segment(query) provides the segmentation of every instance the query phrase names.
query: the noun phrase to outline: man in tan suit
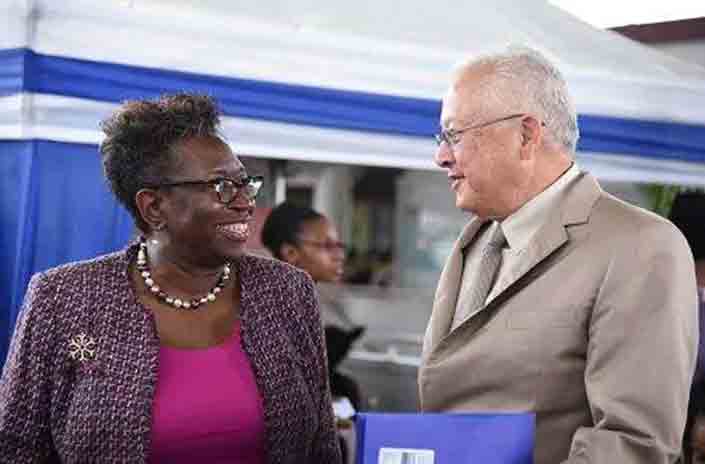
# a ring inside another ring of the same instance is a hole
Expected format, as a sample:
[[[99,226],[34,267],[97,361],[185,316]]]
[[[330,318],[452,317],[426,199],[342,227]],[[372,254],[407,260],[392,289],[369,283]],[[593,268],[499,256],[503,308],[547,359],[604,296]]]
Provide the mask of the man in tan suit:
[[[671,464],[678,460],[697,345],[697,296],[692,257],[684,237],[666,220],[617,199],[602,191],[593,176],[580,172],[573,158],[578,134],[576,115],[561,74],[538,52],[521,48],[474,60],[460,67],[444,99],[436,163],[447,170],[457,207],[473,213],[443,270],[426,334],[419,377],[421,405],[424,411],[530,411],[536,414],[535,464]]]

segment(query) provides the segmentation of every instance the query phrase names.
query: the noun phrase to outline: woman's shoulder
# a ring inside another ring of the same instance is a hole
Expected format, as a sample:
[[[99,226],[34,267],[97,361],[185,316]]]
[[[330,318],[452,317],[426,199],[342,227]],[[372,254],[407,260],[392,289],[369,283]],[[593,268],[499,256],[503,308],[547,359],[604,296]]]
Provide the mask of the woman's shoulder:
[[[106,254],[83,260],[77,261],[73,261],[59,265],[38,273],[33,278],[48,283],[54,283],[67,284],[78,279],[82,282],[86,282],[86,278],[91,279],[100,279],[103,274],[108,273],[121,272],[126,261],[126,253],[124,249],[113,253]]]
[[[242,297],[249,304],[254,304],[262,310],[276,308],[276,313],[283,318],[295,317],[293,318],[307,317],[318,318],[318,311],[317,292],[312,279],[306,272],[284,262],[271,258],[252,255],[242,256],[239,266],[241,274],[241,286],[247,290]]]
[[[296,267],[282,261],[274,258],[250,254],[246,254],[241,257],[241,272],[252,280],[268,284],[281,283],[291,285],[304,285],[312,282],[310,276],[304,271]]]
[[[110,277],[122,274],[126,268],[127,259],[125,249],[115,252],[102,255],[89,259],[65,263],[38,273],[33,276],[30,287],[41,288],[58,288],[89,287],[110,279]]]
[[[124,285],[123,277],[126,260],[124,252],[116,252],[86,260],[67,263],[33,275],[25,295],[22,311],[29,324],[51,325],[61,323],[61,327],[70,327],[77,324],[91,314],[96,302],[104,301],[108,295],[116,295]],[[57,326],[52,331],[62,331]]]

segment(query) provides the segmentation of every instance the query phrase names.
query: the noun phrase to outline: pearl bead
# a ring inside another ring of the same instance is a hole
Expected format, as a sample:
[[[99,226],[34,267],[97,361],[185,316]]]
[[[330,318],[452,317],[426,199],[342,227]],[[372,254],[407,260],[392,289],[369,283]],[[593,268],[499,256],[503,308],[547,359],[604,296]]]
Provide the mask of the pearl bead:
[[[215,287],[202,297],[184,301],[184,300],[170,296],[158,286],[152,278],[151,272],[147,260],[147,246],[145,242],[141,242],[137,257],[137,268],[147,287],[156,297],[177,309],[183,308],[186,309],[197,309],[200,305],[215,301],[219,293],[221,293],[227,282],[230,279],[232,271],[230,263],[225,263],[223,267],[222,273]]]

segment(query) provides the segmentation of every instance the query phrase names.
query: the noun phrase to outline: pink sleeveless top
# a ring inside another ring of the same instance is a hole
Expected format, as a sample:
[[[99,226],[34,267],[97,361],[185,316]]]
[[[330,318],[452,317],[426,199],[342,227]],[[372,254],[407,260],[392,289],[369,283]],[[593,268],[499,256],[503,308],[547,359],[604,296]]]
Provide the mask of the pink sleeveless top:
[[[253,371],[240,343],[240,327],[238,323],[232,336],[220,345],[203,349],[183,349],[161,346],[159,356],[159,373],[153,408],[150,463],[189,464],[200,462],[212,464],[265,464],[265,433],[261,398],[256,385]]]

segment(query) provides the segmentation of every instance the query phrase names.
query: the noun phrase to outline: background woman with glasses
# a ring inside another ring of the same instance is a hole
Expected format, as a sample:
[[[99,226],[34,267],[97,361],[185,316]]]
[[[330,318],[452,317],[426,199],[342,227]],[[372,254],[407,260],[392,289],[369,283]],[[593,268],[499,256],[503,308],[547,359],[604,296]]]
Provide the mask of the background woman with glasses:
[[[306,271],[318,283],[339,283],[343,276],[345,253],[345,244],[341,242],[336,227],[328,218],[312,209],[285,202],[274,208],[263,225],[261,240],[274,257]],[[325,335],[329,365],[329,376],[332,393],[335,399],[348,398],[355,410],[362,410],[363,404],[359,386],[356,381],[347,375],[337,371],[337,367],[344,360],[354,341],[362,335],[364,328],[353,324],[346,316],[340,302],[321,293],[321,299],[324,305],[323,317],[325,324]],[[348,456],[347,447],[343,442],[342,449],[344,454]]]
[[[106,137],[101,147],[104,170],[113,193],[132,215],[142,236],[120,252],[49,270],[32,278],[0,384],[0,462],[27,462],[246,463],[340,463],[334,427],[318,303],[313,283],[305,273],[276,261],[244,254],[256,198],[263,179],[251,176],[218,134],[219,114],[212,99],[202,96],[182,94],[154,100],[128,102],[102,125]]]
[[[301,207],[288,203],[283,203],[274,208],[263,225],[262,234],[262,242],[272,254],[276,258],[300,268],[309,273],[315,282],[338,282],[342,279],[345,256],[345,245],[340,241],[337,230],[333,223],[321,214],[309,208]]]

